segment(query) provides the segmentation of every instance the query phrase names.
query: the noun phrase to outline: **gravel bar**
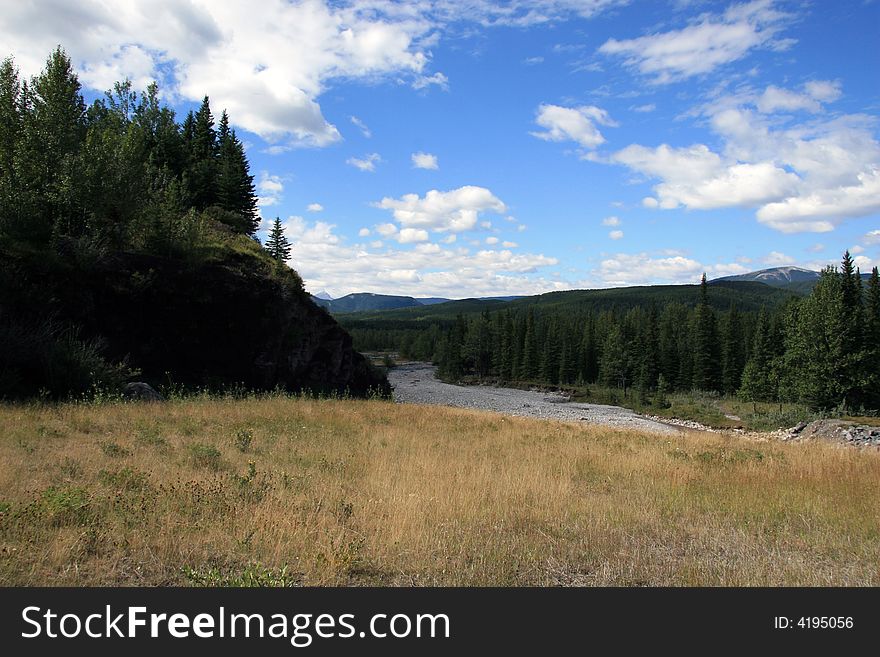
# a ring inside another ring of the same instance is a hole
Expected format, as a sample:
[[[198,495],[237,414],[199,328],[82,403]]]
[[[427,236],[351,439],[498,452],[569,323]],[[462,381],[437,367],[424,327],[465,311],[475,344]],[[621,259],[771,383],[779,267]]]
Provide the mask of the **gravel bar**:
[[[480,385],[460,386],[444,383],[436,378],[434,366],[424,363],[409,363],[400,365],[390,370],[388,377],[394,389],[393,398],[398,403],[432,404],[491,411],[516,416],[531,417],[564,421],[581,421],[609,426],[663,434],[678,434],[680,429],[641,416],[628,409],[614,406],[569,402],[562,394],[531,391]]]

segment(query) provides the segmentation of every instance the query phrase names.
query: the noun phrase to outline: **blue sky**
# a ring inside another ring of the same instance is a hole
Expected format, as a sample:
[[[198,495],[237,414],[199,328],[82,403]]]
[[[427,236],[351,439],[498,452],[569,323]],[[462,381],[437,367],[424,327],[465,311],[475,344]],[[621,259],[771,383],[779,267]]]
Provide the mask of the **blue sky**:
[[[360,291],[447,297],[530,294],[552,290],[657,283],[682,283],[780,265],[820,268],[850,248],[864,271],[880,263],[880,77],[876,41],[880,28],[880,3],[861,0],[736,2],[579,0],[359,2],[214,2],[117,2],[40,0],[8,7],[0,18],[0,37],[26,76],[36,72],[55,43],[65,45],[90,96],[127,76],[140,88],[157,78],[166,100],[182,115],[207,93],[217,116],[224,107],[248,149],[265,220],[280,216],[294,245],[291,262],[314,293],[325,289],[335,296]]]

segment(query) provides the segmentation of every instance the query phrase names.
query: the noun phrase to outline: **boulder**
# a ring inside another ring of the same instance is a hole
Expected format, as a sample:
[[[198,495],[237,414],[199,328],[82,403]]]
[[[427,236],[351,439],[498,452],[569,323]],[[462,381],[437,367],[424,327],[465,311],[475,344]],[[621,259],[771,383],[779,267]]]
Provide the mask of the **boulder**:
[[[164,397],[148,384],[143,382],[132,382],[125,385],[123,389],[122,394],[126,399],[139,401],[154,402],[164,401]]]

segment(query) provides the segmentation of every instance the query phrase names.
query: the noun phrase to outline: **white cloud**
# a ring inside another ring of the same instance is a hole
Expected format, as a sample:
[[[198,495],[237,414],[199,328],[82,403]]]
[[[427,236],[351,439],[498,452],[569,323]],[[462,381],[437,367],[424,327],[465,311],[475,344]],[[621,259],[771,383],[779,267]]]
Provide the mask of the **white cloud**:
[[[788,16],[773,8],[772,0],[757,0],[742,4],[733,4],[720,15],[702,14],[690,25],[684,28],[625,40],[609,39],[597,51],[602,54],[622,57],[625,64],[651,77],[657,83],[664,84],[712,71],[720,66],[739,60],[755,48],[791,45],[791,41],[780,42],[774,40]]]
[[[806,93],[812,98],[821,102],[831,102],[837,100],[842,94],[840,82],[836,81],[818,80],[806,82],[805,87]]]
[[[439,169],[437,156],[429,153],[419,152],[411,155],[413,167],[419,169],[435,170]]]
[[[307,206],[307,211],[315,213],[320,212],[324,210],[324,208],[321,204],[317,203],[312,203]]]
[[[347,159],[346,163],[357,168],[362,171],[369,172],[375,171],[376,164],[382,161],[381,156],[377,153],[371,153],[362,158],[358,158],[352,157]]]
[[[631,254],[619,253],[601,261],[597,274],[604,284],[618,286],[644,284],[648,283],[669,284],[696,283],[705,269],[701,262],[681,256],[653,258],[648,253]]]
[[[503,247],[508,249],[513,248],[518,248],[518,243],[511,241],[504,241],[502,244]]]
[[[486,244],[491,245],[497,245],[500,241],[498,237],[490,236],[485,239]]]
[[[548,104],[541,104],[537,111],[536,123],[546,131],[530,133],[541,139],[554,142],[573,141],[588,149],[592,149],[604,143],[605,139],[596,127],[595,123],[608,126],[618,125],[611,119],[606,111],[594,106],[582,106],[574,108],[569,108]]]
[[[880,229],[870,231],[864,235],[862,239],[865,244],[871,245],[875,245],[880,244]]]
[[[763,259],[763,263],[771,267],[791,266],[794,262],[794,258],[778,251],[772,251]]]
[[[256,187],[258,194],[258,205],[262,208],[276,205],[281,201],[284,188],[283,180],[280,176],[270,174],[266,171],[261,171]]]
[[[642,113],[648,113],[652,112],[656,110],[656,106],[653,102],[649,104],[646,104],[638,106],[632,107],[631,110],[635,112]]]
[[[419,11],[408,11],[389,3],[327,3],[311,0],[297,3],[275,0],[260,2],[258,10],[246,0],[176,2],[161,0],[147,4],[134,0],[71,3],[52,0],[13,3],[5,7],[0,36],[6,50],[13,51],[25,74],[34,74],[41,68],[48,53],[60,42],[67,48],[86,86],[101,91],[127,76],[141,89],[152,79],[159,78],[166,92],[196,102],[208,93],[215,108],[226,108],[234,124],[279,144],[321,146],[340,140],[338,129],[324,118],[318,99],[334,79],[343,77],[369,80],[402,78],[415,80],[427,77],[430,55],[427,45],[437,21]]]
[[[792,116],[781,115],[769,116],[771,112],[800,109],[821,112],[818,101],[807,95],[769,86],[762,94],[745,93],[735,97],[721,98],[702,110],[708,116],[711,129],[721,138],[721,148],[716,151],[703,144],[675,147],[665,144],[653,148],[634,144],[612,154],[604,160],[623,164],[650,179],[659,181],[654,187],[655,196],[642,200],[644,207],[667,209],[682,207],[702,210],[726,207],[753,207],[759,221],[781,232],[828,232],[844,219],[868,215],[880,211],[880,145],[872,132],[876,121],[864,115],[825,115],[800,123]],[[813,93],[825,99],[833,99],[840,88],[834,83],[817,83]]]
[[[416,77],[412,84],[413,88],[418,90],[428,88],[434,84],[444,90],[448,90],[448,77],[440,71],[429,76],[420,76]]]
[[[757,108],[763,113],[771,113],[779,111],[795,111],[802,110],[810,112],[817,112],[821,109],[821,105],[816,99],[811,96],[794,92],[771,85],[767,87],[761,96],[757,101]]]
[[[643,206],[671,209],[681,206],[696,209],[706,209],[735,206],[752,206],[778,198],[795,189],[799,181],[797,176],[767,162],[752,164],[726,164],[718,154],[711,151],[705,145],[699,144],[684,148],[673,148],[665,144],[653,149],[633,144],[612,155],[613,160],[651,177],[660,178],[664,181],[655,187],[659,199],[648,201],[643,199]]]
[[[856,255],[863,253],[865,250],[865,248],[859,245],[853,245],[849,250],[851,254]]]
[[[812,245],[806,249],[809,252],[814,253],[818,253],[823,252],[827,247],[821,243],[817,243]]]
[[[359,238],[360,237],[366,237],[370,235],[371,231],[367,228],[361,228],[358,233]]]
[[[523,63],[527,65],[534,65],[539,64],[544,62],[544,56],[535,56],[533,57],[529,57],[523,60]]]
[[[397,227],[393,224],[389,223],[385,223],[376,226],[376,232],[377,232],[384,237],[388,237],[393,235],[397,233]]]
[[[372,137],[372,133],[371,131],[362,120],[355,116],[351,116],[350,120],[352,124],[359,128],[363,136],[368,139]]]
[[[402,226],[428,229],[438,232],[461,232],[475,229],[481,212],[505,213],[507,209],[504,203],[486,188],[475,186],[466,186],[445,192],[430,190],[423,198],[415,194],[407,194],[399,199],[385,197],[374,206],[392,211],[394,217]]]
[[[610,227],[616,227],[621,225],[621,220],[616,216],[610,216],[602,219],[602,225]]]
[[[625,233],[621,230],[613,230],[615,231],[610,231],[608,235],[610,239],[614,240],[618,240],[623,238]]]
[[[798,196],[791,196],[781,201],[766,204],[756,212],[759,220],[778,230],[789,233],[807,230],[815,232],[827,232],[833,230],[835,223],[845,218],[862,216],[880,211],[880,168],[875,168],[857,175],[857,184],[829,189],[820,189]]]
[[[443,243],[450,244],[455,243],[457,240],[457,236],[453,233],[452,233],[447,236],[441,240]]]
[[[422,229],[408,228],[404,228],[399,231],[397,239],[402,244],[408,243],[423,242],[428,241],[429,237],[428,232]]]
[[[335,234],[333,225],[320,222],[311,225],[300,217],[290,217],[284,225],[293,245],[292,264],[304,279],[308,289],[333,289],[339,296],[356,291],[454,297],[535,294],[555,289],[567,289],[570,284],[538,275],[541,269],[558,265],[557,259],[538,254],[515,254],[508,249],[471,251],[466,248],[423,242],[411,246],[382,248],[382,243],[347,245]]]
[[[632,254],[616,253],[602,260],[599,265],[592,273],[596,280],[603,286],[622,286],[660,284],[697,284],[704,271],[710,279],[731,275],[746,273],[751,270],[739,263],[724,263],[706,264],[680,254],[665,255],[661,257],[645,252]]]

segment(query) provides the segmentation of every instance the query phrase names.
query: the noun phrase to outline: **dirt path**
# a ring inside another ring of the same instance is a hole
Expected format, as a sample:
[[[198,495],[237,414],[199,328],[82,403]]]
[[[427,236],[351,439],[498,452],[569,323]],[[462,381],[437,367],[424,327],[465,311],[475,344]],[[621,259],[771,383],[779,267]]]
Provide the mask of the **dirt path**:
[[[439,381],[435,376],[435,367],[425,363],[411,363],[397,366],[389,372],[389,380],[394,388],[394,398],[396,402],[443,405],[493,411],[510,415],[569,421],[582,421],[621,428],[628,428],[662,434],[678,434],[680,429],[641,416],[628,409],[604,405],[567,402],[565,397],[556,394],[486,386],[456,386]]]

